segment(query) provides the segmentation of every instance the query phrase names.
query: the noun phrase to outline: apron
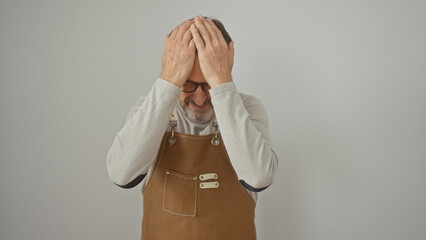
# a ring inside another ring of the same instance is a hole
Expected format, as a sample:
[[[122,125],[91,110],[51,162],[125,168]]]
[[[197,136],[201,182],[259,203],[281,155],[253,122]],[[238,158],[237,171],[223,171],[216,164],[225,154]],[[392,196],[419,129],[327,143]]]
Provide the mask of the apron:
[[[159,150],[152,175],[142,193],[143,197],[143,212],[141,240],[256,240],[255,215],[255,203],[245,188],[239,183],[238,178],[229,158],[218,129],[217,122],[214,118],[215,133],[203,136],[173,132],[177,123],[175,109],[170,119],[171,131],[164,134]]]

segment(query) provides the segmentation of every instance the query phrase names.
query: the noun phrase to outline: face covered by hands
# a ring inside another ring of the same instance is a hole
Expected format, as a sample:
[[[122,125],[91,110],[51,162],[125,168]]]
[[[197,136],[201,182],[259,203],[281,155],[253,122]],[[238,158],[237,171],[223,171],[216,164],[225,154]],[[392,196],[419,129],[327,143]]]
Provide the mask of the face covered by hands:
[[[207,123],[212,119],[213,111],[209,89],[220,84],[232,81],[231,72],[234,60],[234,52],[233,41],[227,44],[221,32],[212,20],[208,19],[195,17],[194,19],[187,20],[175,27],[170,35],[166,35],[166,40],[162,57],[162,69],[160,77],[161,78],[170,82],[182,89],[179,99],[179,102],[189,120],[195,123]],[[187,91],[190,82],[202,83],[207,84],[205,89],[201,86],[192,91]]]

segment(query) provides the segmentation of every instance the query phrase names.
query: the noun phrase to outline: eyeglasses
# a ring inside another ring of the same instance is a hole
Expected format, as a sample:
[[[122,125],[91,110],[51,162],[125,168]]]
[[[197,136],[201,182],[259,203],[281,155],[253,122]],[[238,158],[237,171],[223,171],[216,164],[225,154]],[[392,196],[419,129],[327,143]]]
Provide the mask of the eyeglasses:
[[[199,85],[201,85],[202,89],[207,93],[210,93],[208,92],[211,88],[210,85],[206,82],[202,83],[198,83],[190,80],[187,80],[183,86],[183,92],[190,93],[195,92]]]

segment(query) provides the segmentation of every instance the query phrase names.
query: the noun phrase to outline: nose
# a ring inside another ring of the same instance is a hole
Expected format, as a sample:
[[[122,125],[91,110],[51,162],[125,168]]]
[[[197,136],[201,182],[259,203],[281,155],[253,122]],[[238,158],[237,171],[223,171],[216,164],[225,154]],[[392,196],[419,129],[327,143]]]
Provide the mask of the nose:
[[[193,94],[193,100],[197,105],[202,106],[208,97],[207,95],[209,95],[203,90],[202,86],[198,86],[196,90]]]

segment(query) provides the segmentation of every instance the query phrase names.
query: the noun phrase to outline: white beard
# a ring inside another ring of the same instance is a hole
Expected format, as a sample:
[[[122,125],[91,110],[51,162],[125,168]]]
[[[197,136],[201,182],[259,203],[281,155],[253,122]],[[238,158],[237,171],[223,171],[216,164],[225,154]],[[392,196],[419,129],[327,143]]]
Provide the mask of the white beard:
[[[185,113],[185,115],[191,122],[199,124],[203,124],[207,123],[212,119],[213,115],[214,112],[212,107],[211,106],[207,109],[209,110],[200,111],[197,111],[188,106],[188,101],[184,106],[179,100],[179,103],[184,111]]]

